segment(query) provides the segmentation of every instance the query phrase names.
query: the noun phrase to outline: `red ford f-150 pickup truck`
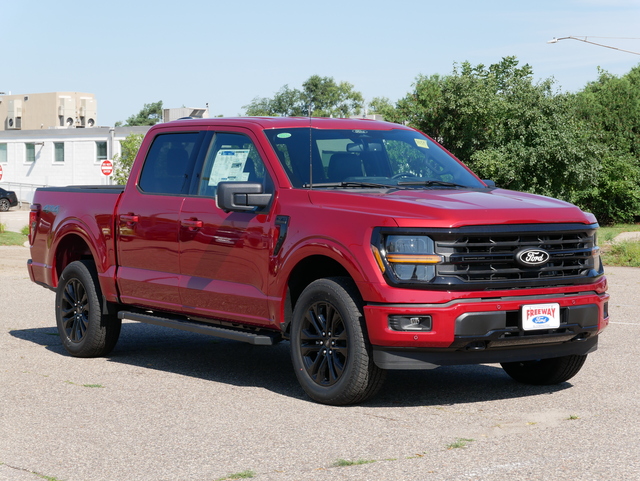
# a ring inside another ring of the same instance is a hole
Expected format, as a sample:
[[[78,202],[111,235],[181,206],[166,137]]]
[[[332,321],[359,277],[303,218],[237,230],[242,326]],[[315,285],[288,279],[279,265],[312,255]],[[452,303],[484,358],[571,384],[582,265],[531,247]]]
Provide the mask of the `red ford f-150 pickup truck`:
[[[303,118],[222,118],[181,120],[157,125],[149,130],[135,159],[127,185],[38,188],[30,211],[31,280],[56,291],[56,324],[65,347],[72,356],[102,356],[112,351],[119,337],[122,318],[266,345],[289,339],[293,365],[302,388],[315,401],[338,405],[363,401],[379,390],[387,369],[431,369],[442,365],[497,363],[516,381],[535,384],[561,383],[573,377],[596,347],[599,333],[609,324],[607,284],[597,246],[595,217],[568,203],[545,197],[500,189],[480,179],[432,139],[406,126],[366,120]]]

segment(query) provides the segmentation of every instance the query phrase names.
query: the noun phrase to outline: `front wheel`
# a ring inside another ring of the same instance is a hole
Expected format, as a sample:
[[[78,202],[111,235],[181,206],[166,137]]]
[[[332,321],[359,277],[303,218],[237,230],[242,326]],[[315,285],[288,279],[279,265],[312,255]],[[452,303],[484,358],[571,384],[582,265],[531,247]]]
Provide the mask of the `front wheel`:
[[[83,261],[76,261],[69,264],[64,270],[60,278],[56,294],[56,318],[58,331],[64,347],[74,357],[99,357],[107,354],[114,348],[119,336],[121,327],[121,321],[116,315],[103,312],[102,298],[94,263]]]
[[[8,211],[10,207],[10,203],[8,199],[3,199],[0,199],[0,211]]]
[[[515,380],[522,383],[534,385],[550,385],[562,383],[572,378],[579,372],[587,358],[587,355],[571,355],[562,357],[522,362],[501,363],[501,365],[505,372]]]
[[[343,405],[361,402],[374,395],[381,388],[385,375],[385,371],[377,367],[373,361],[371,345],[367,339],[360,296],[353,282],[348,278],[324,278],[312,282],[301,294],[294,309],[291,330],[291,348],[292,362],[299,382],[306,393],[313,399],[321,403],[332,405]]]

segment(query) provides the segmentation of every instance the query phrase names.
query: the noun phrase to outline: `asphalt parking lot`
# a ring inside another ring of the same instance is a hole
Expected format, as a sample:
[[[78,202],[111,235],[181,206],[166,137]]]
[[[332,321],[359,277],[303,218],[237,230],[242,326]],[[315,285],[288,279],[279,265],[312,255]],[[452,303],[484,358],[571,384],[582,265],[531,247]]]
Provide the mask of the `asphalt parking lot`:
[[[54,293],[30,282],[25,265],[29,254],[25,247],[0,247],[1,304],[0,355],[0,480],[92,481],[97,480],[220,480],[242,475],[258,480],[640,480],[640,349],[640,268],[609,268],[611,323],[601,337],[599,350],[590,356],[581,372],[569,382],[552,388],[517,385],[496,365],[441,368],[433,371],[391,372],[380,394],[364,405],[331,408],[311,402],[298,386],[289,359],[289,345],[285,342],[273,347],[261,347],[134,323],[124,323],[119,345],[107,358],[73,359],[62,348],[55,329]]]

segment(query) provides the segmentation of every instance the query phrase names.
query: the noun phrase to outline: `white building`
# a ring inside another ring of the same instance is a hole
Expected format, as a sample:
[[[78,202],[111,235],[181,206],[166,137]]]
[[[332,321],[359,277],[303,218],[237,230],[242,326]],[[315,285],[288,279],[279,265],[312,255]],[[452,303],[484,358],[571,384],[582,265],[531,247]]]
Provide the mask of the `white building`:
[[[121,154],[121,141],[131,134],[146,134],[150,127],[97,127],[97,102],[93,94],[74,92],[51,92],[33,94],[7,95],[0,93],[0,187],[15,191],[22,203],[31,204],[35,188],[43,186],[92,185],[108,185],[113,183],[111,175],[105,175],[105,161],[113,161],[115,155]],[[187,116],[205,118],[209,117],[208,104],[206,108],[186,108],[164,109],[163,116],[165,121]]]
[[[112,128],[106,127],[32,130],[12,130],[0,131],[0,167],[1,171],[0,186],[7,190],[12,190],[16,192],[20,201],[24,203],[31,203],[35,188],[42,186],[86,185],[91,184],[105,185],[112,184],[111,176],[104,175],[102,169],[103,161],[113,159],[114,155],[122,153],[120,144],[130,133],[145,134],[150,127],[120,127]]]

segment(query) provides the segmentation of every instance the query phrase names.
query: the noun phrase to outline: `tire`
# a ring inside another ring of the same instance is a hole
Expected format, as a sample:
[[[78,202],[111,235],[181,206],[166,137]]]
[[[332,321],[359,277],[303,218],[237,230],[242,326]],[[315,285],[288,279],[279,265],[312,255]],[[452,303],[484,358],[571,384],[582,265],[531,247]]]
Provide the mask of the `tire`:
[[[115,347],[120,333],[121,325],[121,320],[114,314],[103,313],[103,301],[94,264],[86,261],[76,261],[69,264],[64,270],[60,278],[56,294],[56,317],[58,332],[64,346],[68,353],[75,357],[97,357],[106,355]]]
[[[558,384],[567,381],[573,377],[579,372],[587,358],[587,355],[570,355],[562,357],[523,362],[502,363],[501,365],[505,372],[515,380],[522,383],[534,385],[549,385]]]
[[[308,396],[320,403],[331,405],[345,405],[361,402],[373,396],[382,386],[386,372],[375,365],[373,360],[372,349],[367,337],[360,295],[351,279],[339,277],[316,280],[306,287],[296,303],[293,314],[291,330],[291,353],[293,366],[299,383]]]
[[[10,207],[10,203],[8,199],[4,198],[0,199],[0,211],[8,211]]]

